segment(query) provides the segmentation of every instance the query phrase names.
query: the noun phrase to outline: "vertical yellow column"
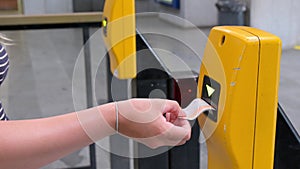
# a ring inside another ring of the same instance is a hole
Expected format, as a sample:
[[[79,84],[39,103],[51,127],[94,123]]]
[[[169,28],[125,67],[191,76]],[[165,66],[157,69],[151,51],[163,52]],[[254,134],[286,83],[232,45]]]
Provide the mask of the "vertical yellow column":
[[[110,56],[111,70],[114,75],[119,78],[122,79],[134,78],[136,75],[136,36],[135,28],[136,30],[135,19],[135,0],[110,0],[105,3],[103,14],[103,20],[105,24],[103,26],[103,36],[105,44]]]
[[[274,161],[275,136],[276,128],[277,107],[278,101],[278,95],[280,67],[281,46],[281,42],[279,38],[271,34],[257,29],[251,28],[241,28],[252,33],[259,37],[260,41],[260,53],[259,68],[260,66],[258,77],[258,90],[256,118],[254,150],[253,169],[273,169]]]

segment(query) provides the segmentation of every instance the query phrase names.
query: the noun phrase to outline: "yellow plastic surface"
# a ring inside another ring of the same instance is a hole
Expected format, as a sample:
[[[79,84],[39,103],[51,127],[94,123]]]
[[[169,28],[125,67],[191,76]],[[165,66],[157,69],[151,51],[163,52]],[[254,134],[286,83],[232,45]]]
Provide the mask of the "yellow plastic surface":
[[[208,156],[208,169],[254,169],[273,169],[276,120],[277,100],[279,76],[279,63],[281,48],[281,43],[278,37],[257,29],[246,27],[224,26],[212,28],[202,61],[198,84],[198,97],[201,97],[203,80],[204,74],[220,83],[221,89],[218,110],[218,121],[214,122],[205,115],[201,115],[198,120],[204,135],[207,140]]]
[[[134,78],[136,75],[136,49],[135,14],[135,0],[110,0],[105,2],[103,13],[103,36],[106,47],[109,52],[110,60],[110,67],[113,74],[117,77],[121,79],[125,79]]]

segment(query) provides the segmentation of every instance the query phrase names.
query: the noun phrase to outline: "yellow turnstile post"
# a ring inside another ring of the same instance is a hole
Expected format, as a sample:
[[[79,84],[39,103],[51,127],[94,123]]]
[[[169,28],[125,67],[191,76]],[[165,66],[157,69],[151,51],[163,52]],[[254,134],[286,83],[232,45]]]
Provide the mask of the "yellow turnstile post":
[[[269,33],[254,28],[237,26],[214,27],[211,31],[204,54],[198,82],[198,96],[205,100],[215,108],[215,111],[211,111],[206,114],[199,117],[198,121],[200,125],[207,144],[208,154],[208,169],[269,169],[273,168],[277,108],[281,46],[281,42],[279,38]]]
[[[105,2],[103,13],[102,23],[103,29],[103,38],[110,57],[110,67],[111,71],[114,75],[120,79],[130,79],[136,77],[136,32],[135,9],[135,0],[129,0],[125,1],[123,0],[111,0]]]

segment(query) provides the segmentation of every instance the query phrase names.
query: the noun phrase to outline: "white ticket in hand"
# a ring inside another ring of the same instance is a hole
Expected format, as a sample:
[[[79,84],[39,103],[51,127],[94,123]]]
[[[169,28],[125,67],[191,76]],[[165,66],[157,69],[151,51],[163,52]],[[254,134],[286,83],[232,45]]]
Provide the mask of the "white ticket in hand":
[[[193,100],[186,108],[182,109],[186,116],[180,116],[179,118],[188,120],[192,120],[196,119],[199,115],[206,111],[211,110],[216,110],[213,107],[203,100],[199,98],[197,98]]]

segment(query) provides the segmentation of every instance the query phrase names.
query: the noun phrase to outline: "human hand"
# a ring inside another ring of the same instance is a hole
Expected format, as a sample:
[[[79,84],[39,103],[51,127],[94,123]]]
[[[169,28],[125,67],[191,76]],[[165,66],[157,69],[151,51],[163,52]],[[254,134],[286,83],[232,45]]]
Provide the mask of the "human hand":
[[[189,122],[185,120],[178,118],[178,116],[185,116],[181,108],[176,101],[167,100],[161,99],[131,99],[124,101],[116,102],[118,109],[119,127],[118,132],[121,134],[133,139],[146,145],[151,148],[156,148],[162,146],[170,146],[181,145],[190,139],[191,133],[191,128]]]

